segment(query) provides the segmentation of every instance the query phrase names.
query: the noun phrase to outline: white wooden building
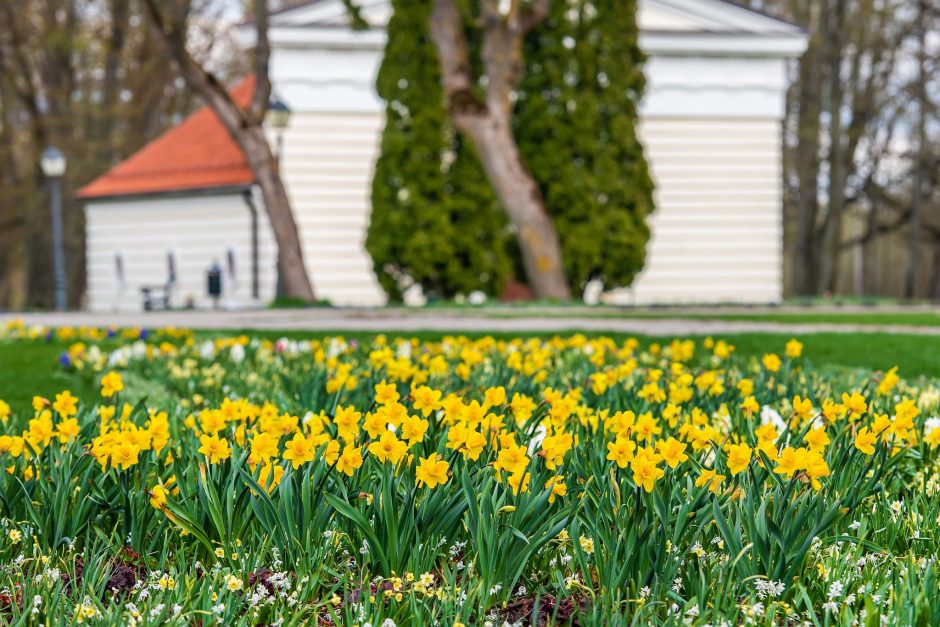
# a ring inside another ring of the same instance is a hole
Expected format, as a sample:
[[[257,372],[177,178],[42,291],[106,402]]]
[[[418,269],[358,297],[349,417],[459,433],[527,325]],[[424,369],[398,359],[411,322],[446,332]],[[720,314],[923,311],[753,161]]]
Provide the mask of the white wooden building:
[[[774,303],[782,297],[782,127],[789,60],[803,52],[806,38],[800,28],[719,0],[640,0],[640,44],[649,57],[645,70],[648,82],[641,113],[641,131],[656,187],[646,267],[632,287],[611,292],[608,299],[624,303]],[[239,307],[269,303],[275,292],[275,248],[260,201],[247,172],[211,112],[203,110],[79,192],[87,204],[88,307],[95,310],[139,310],[141,286],[162,286],[173,273],[172,306],[206,306],[205,271],[215,261],[224,269],[226,306]],[[384,105],[374,92],[374,81],[384,49],[387,0],[363,0],[364,15],[374,27],[365,31],[349,30],[342,0],[315,0],[272,16],[270,34],[272,45],[271,74],[274,90],[293,109],[290,124],[283,134],[282,172],[291,197],[309,271],[318,296],[338,305],[379,305],[385,301],[363,244],[369,218],[371,178],[383,124]],[[251,205],[258,207],[258,225],[253,229]],[[242,34],[250,40],[250,26]]]

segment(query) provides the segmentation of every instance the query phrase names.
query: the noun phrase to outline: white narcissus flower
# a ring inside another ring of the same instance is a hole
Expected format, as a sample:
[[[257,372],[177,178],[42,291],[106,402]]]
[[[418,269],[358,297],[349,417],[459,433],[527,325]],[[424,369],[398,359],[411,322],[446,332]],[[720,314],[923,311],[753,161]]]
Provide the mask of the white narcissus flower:
[[[761,408],[760,419],[762,424],[772,423],[779,434],[787,430],[787,426],[786,422],[780,414],[773,408],[767,405],[766,405]]]

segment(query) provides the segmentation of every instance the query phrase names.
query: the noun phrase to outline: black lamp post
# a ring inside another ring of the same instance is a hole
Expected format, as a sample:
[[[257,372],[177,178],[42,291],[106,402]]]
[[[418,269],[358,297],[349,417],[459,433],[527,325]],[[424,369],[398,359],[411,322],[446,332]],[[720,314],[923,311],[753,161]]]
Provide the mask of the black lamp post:
[[[53,260],[56,309],[60,311],[65,310],[67,306],[67,299],[63,239],[61,181],[66,169],[67,162],[63,153],[53,146],[49,146],[43,152],[40,159],[40,166],[43,173],[49,181],[51,201],[53,241]]]

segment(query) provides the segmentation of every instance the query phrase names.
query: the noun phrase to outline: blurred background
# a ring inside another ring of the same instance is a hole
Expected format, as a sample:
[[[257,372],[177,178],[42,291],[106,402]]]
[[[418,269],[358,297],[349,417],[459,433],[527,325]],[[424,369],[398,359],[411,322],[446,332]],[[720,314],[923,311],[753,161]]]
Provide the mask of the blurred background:
[[[0,0],[0,310],[87,308],[107,311],[218,306],[236,308],[321,301],[337,305],[528,299],[636,304],[762,304],[833,298],[940,300],[940,6],[927,0],[620,0],[394,1]]]

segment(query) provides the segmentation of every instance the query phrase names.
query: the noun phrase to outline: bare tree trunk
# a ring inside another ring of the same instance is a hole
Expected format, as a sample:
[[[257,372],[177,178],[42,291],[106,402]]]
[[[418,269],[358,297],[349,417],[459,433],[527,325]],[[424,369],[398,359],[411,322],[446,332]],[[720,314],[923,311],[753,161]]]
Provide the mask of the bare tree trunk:
[[[819,148],[819,131],[821,75],[819,66],[821,43],[818,31],[811,39],[807,50],[799,62],[799,79],[797,131],[798,135],[795,151],[795,167],[798,188],[796,228],[793,265],[794,279],[794,292],[798,295],[810,295],[816,293],[816,224],[819,210],[818,191],[818,175],[820,163]],[[810,10],[810,21],[818,19]]]
[[[571,295],[565,275],[558,235],[536,181],[526,166],[511,131],[511,94],[520,79],[523,66],[522,45],[526,33],[547,16],[549,1],[539,0],[524,8],[518,0],[511,1],[507,14],[501,13],[495,0],[482,0],[481,5],[483,38],[482,59],[487,81],[485,99],[481,101],[475,92],[477,82],[472,74],[470,56],[460,9],[456,0],[435,0],[430,20],[430,31],[440,59],[443,84],[454,126],[474,144],[487,176],[517,233],[518,242],[528,280],[537,297],[570,301]]]
[[[929,298],[934,302],[940,302],[940,239],[935,239],[934,244],[934,248],[932,264],[932,274],[929,291]]]
[[[6,264],[4,271],[5,277],[5,284],[0,295],[0,302],[5,307],[11,310],[16,311],[24,309],[27,305],[29,286],[29,256],[27,248],[27,238],[22,223],[8,228],[5,238],[7,241],[4,247],[7,253]]]
[[[268,23],[268,0],[254,1],[257,36],[253,64],[255,85],[252,100],[244,110],[236,104],[217,78],[198,63],[187,50],[185,30],[165,19],[158,6],[159,0],[145,0],[148,16],[157,34],[176,62],[183,77],[192,88],[200,94],[217,115],[233,139],[242,150],[262,193],[278,247],[278,265],[283,293],[289,297],[313,302],[315,297],[303,260],[303,251],[289,200],[280,175],[278,165],[264,134],[263,125],[271,90],[268,69],[270,50],[267,31]]]
[[[314,301],[314,296],[305,267],[298,232],[287,194],[281,178],[277,161],[273,154],[263,130],[259,125],[245,130],[243,141],[245,142],[244,152],[261,191],[278,247],[278,264],[281,282],[286,296]],[[301,293],[287,286],[306,286]],[[287,246],[279,245],[282,241],[291,243]]]
[[[110,31],[105,58],[103,83],[101,91],[101,106],[105,113],[98,121],[96,131],[99,144],[99,152],[98,157],[104,165],[110,164],[113,157],[114,148],[113,143],[107,141],[109,126],[117,117],[117,109],[119,85],[120,78],[119,73],[126,35],[126,27],[129,16],[129,4],[123,0],[113,0],[110,4]]]
[[[914,158],[914,170],[911,199],[911,214],[908,267],[905,276],[905,298],[912,299],[916,297],[920,277],[922,225],[923,221],[924,189],[924,170],[928,155],[926,123],[926,110],[928,106],[927,84],[927,56],[926,51],[927,23],[927,11],[926,0],[921,0],[918,4],[919,10],[918,29],[918,78],[915,89],[918,106],[917,133],[917,142],[918,148]]]
[[[819,289],[833,294],[837,286],[841,253],[842,216],[845,203],[845,186],[846,178],[845,147],[842,118],[843,90],[841,71],[846,0],[834,0],[835,6],[827,36],[830,42],[829,67],[830,159],[828,210],[823,231],[823,245],[819,272],[820,276]]]
[[[877,269],[878,269],[874,252],[874,238],[866,235],[874,232],[876,227],[878,211],[877,206],[870,207],[865,217],[865,224],[863,230],[863,237],[858,243],[861,247],[862,252],[863,274],[863,280],[862,289],[858,295],[864,296],[870,293],[877,293]],[[871,279],[875,276],[875,280]]]
[[[507,122],[492,118],[486,118],[465,131],[476,147],[486,174],[517,232],[523,263],[531,286],[538,297],[568,300],[570,295],[562,264],[561,252],[555,228],[536,182],[524,164]]]
[[[0,169],[0,307],[12,310],[20,310],[26,307],[28,291],[28,255],[25,249],[26,237],[21,203],[17,199],[19,184],[16,160],[17,152],[12,130],[13,120],[12,86],[4,73],[3,53],[0,49],[0,117],[0,156],[2,156],[2,169]]]

